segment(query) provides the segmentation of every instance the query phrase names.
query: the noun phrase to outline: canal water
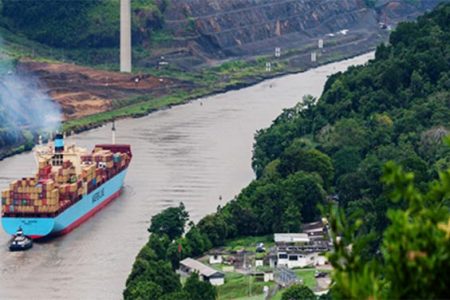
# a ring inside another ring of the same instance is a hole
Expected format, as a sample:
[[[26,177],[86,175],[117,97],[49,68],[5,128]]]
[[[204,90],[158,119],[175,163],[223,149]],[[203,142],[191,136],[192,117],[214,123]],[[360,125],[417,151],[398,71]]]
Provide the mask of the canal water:
[[[374,56],[367,54],[352,59],[323,66],[306,72],[268,80],[248,88],[200,99],[137,119],[128,119],[117,122],[117,142],[132,144],[133,157],[125,183],[123,194],[100,212],[69,234],[43,243],[36,243],[31,251],[16,253],[8,252],[7,248],[10,237],[0,229],[0,299],[120,299],[126,279],[136,255],[148,238],[147,230],[151,216],[170,206],[184,202],[192,220],[197,221],[231,199],[254,178],[251,166],[252,147],[257,129],[268,127],[273,119],[281,113],[283,108],[292,107],[306,94],[320,96],[327,77],[336,72],[346,70],[348,66],[365,63]],[[35,162],[31,152],[12,157],[0,162],[0,189],[4,189],[11,180],[34,174]],[[110,125],[70,137],[66,143],[75,142],[90,149],[97,143],[109,143],[111,138]]]

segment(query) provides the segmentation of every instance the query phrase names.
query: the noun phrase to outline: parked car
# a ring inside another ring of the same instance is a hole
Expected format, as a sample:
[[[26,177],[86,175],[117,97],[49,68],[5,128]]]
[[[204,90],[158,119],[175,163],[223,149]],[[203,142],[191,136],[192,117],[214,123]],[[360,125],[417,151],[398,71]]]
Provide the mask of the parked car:
[[[258,253],[262,253],[266,251],[264,244],[265,243],[258,243],[256,247],[256,252]]]
[[[315,274],[315,278],[320,278],[327,277],[328,275],[328,273],[326,272],[322,272],[316,271]]]

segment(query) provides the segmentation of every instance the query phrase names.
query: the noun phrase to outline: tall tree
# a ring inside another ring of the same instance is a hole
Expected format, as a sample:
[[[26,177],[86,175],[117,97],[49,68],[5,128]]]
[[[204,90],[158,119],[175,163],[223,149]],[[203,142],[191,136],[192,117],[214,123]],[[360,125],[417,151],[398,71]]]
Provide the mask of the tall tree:
[[[185,209],[184,203],[180,203],[178,207],[171,207],[164,210],[159,214],[152,217],[150,226],[148,229],[149,232],[159,234],[166,234],[171,241],[181,236],[184,232],[185,225],[189,218],[189,214]]]
[[[77,1],[32,0],[27,1],[15,0],[2,0],[3,10],[2,12],[3,16],[10,18],[17,27],[30,35],[33,39],[59,47],[67,47],[78,46],[81,37],[86,36],[87,27],[89,23],[88,16],[89,9],[101,2],[101,0]]]
[[[209,282],[205,281],[200,281],[199,276],[195,271],[188,278],[184,286],[183,290],[189,294],[191,300],[215,300],[217,296],[217,292],[214,286],[212,286]]]
[[[299,284],[288,287],[283,293],[281,300],[316,300],[317,298],[311,290],[306,286],[302,284]]]
[[[330,258],[334,268],[333,277],[335,284],[332,289],[334,299],[444,299],[450,297],[447,285],[450,279],[450,275],[447,271],[450,266],[448,255],[450,251],[450,212],[448,202],[450,191],[450,170],[440,173],[439,180],[430,183],[428,190],[424,193],[417,189],[414,178],[414,173],[407,173],[390,161],[385,167],[383,179],[388,188],[391,200],[395,202],[402,202],[406,205],[405,209],[389,209],[388,214],[390,224],[384,232],[380,253],[382,258],[362,259],[364,250],[367,246],[368,238],[357,234],[363,222],[360,218],[350,223],[342,213],[336,210],[331,211],[331,227],[334,238],[334,244],[335,250]]]

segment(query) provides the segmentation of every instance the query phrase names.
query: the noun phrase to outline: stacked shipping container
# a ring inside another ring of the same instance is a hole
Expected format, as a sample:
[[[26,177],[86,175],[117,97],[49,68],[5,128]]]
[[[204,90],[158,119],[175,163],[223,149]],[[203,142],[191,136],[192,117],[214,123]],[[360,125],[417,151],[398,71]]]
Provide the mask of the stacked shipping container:
[[[39,168],[35,177],[21,179],[11,183],[9,189],[2,191],[1,197],[2,205],[2,211],[4,215],[24,215],[38,217],[45,217],[58,214],[68,207],[127,167],[131,158],[127,153],[115,153],[97,146],[92,154],[80,156],[81,165],[79,167],[79,174],[77,174],[77,169],[70,160],[63,160],[62,165],[58,166],[49,165],[51,160],[39,161]]]
[[[52,213],[58,210],[59,194],[57,189],[53,180],[47,179],[40,180],[35,177],[31,178],[24,178],[21,180],[17,180],[11,183],[9,189],[2,191],[2,211],[6,213]]]

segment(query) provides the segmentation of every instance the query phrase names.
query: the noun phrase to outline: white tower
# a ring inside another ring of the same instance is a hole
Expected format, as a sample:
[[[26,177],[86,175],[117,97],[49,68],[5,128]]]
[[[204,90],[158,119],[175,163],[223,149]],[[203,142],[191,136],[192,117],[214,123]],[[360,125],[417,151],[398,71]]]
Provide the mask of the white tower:
[[[120,72],[131,72],[131,13],[130,0],[120,0]]]

